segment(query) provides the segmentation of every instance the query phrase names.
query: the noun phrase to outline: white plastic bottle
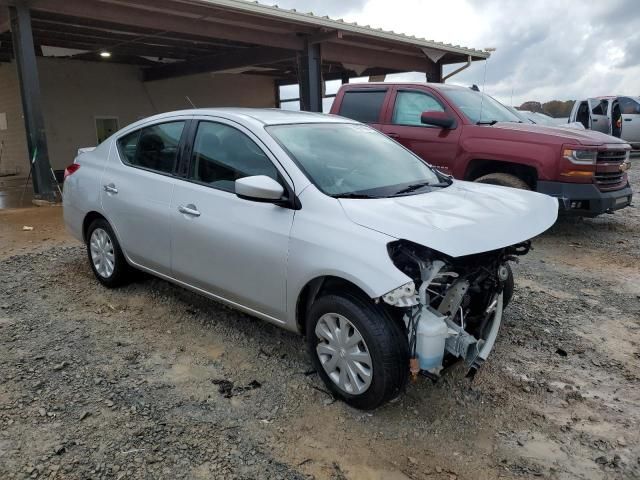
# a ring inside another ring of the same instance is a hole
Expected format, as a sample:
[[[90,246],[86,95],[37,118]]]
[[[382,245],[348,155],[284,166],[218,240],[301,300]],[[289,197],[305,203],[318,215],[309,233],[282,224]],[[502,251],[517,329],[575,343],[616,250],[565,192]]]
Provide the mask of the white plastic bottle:
[[[445,322],[445,317],[427,308],[422,308],[417,326],[416,337],[416,351],[419,361],[420,369],[427,371],[438,374],[442,366],[445,348],[445,344],[448,333],[448,328]]]

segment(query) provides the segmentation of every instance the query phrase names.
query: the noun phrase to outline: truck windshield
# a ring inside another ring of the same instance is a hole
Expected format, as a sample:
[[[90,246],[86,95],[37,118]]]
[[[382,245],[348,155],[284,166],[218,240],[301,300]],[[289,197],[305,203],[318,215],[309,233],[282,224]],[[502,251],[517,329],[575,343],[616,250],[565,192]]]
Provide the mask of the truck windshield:
[[[488,95],[469,89],[449,89],[444,92],[447,96],[464,114],[471,122],[478,124],[492,124],[498,122],[521,122],[522,120],[512,113],[502,104]]]
[[[418,157],[384,135],[365,125],[342,123],[315,123],[278,125],[267,127],[269,134],[282,146],[308,177],[322,192],[333,197],[374,198],[423,193],[432,189],[448,186],[451,182],[446,176],[437,173]]]

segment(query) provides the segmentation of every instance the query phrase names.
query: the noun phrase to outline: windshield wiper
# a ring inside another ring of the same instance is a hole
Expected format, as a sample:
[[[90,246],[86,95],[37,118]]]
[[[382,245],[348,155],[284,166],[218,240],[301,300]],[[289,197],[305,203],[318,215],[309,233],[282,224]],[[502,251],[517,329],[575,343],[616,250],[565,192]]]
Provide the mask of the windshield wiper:
[[[480,121],[476,122],[476,125],[488,125],[492,126],[499,122],[497,121],[499,120],[493,120],[489,121]]]
[[[342,193],[344,194],[339,194],[331,195],[331,197],[335,198],[356,199],[371,199],[382,198],[378,196],[377,196],[355,193]]]
[[[409,185],[406,187],[394,193],[394,196],[412,192],[424,187],[445,187],[451,185],[451,179],[447,182],[441,182],[437,183],[423,182]]]

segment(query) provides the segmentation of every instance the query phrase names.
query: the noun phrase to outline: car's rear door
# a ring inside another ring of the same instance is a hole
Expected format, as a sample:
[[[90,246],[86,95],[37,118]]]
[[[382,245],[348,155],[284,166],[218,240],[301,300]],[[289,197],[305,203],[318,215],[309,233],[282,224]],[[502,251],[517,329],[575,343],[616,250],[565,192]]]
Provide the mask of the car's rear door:
[[[283,318],[286,310],[286,269],[290,231],[294,216],[293,210],[268,203],[262,203],[239,198],[235,193],[235,180],[246,176],[266,175],[286,185],[285,173],[278,165],[270,151],[247,129],[227,119],[197,119],[188,155],[188,168],[176,184],[170,209],[172,226],[171,239],[173,276],[178,280],[217,296],[277,319]]]
[[[150,124],[119,136],[115,141],[111,150],[108,163],[102,176],[101,187],[101,203],[108,220],[114,228],[123,249],[131,260],[137,264],[163,274],[170,274],[170,214],[171,198],[176,180],[174,174],[184,138],[189,117],[172,117],[161,122]]]
[[[618,101],[620,108],[622,117],[621,134],[621,138],[629,142],[636,143],[640,143],[640,97],[619,97]]]
[[[590,117],[591,129],[594,130],[609,134],[611,130],[610,119],[607,114],[609,109],[609,100],[603,99],[592,98],[588,100],[590,111]]]
[[[381,130],[386,134],[400,143],[432,165],[446,173],[452,173],[457,152],[461,128],[459,123],[451,129],[446,129],[433,125],[426,125],[421,122],[421,114],[427,111],[446,112],[455,117],[455,113],[448,109],[443,102],[430,92],[419,88],[398,86],[393,88],[383,121]]]

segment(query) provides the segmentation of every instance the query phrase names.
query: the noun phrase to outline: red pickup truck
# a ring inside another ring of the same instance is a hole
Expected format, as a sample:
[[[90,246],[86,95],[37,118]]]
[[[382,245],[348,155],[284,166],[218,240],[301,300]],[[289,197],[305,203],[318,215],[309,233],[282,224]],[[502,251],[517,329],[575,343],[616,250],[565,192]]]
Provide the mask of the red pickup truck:
[[[459,179],[533,190],[558,197],[560,211],[583,216],[594,216],[626,207],[632,202],[632,194],[626,171],[630,166],[630,145],[618,138],[593,131],[525,124],[498,101],[473,89],[443,84],[415,83],[367,83],[343,85],[337,94],[330,112],[366,123],[391,137],[443,172]]]

